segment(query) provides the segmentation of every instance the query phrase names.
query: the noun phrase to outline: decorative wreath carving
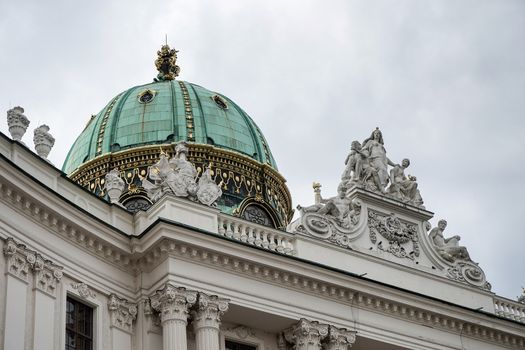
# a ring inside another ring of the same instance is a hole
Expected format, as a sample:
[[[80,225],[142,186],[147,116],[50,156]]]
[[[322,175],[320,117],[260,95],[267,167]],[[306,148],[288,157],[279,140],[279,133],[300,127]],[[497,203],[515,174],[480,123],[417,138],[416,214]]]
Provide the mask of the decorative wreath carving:
[[[369,236],[372,243],[377,244],[377,249],[388,252],[399,258],[407,258],[413,260],[420,256],[419,243],[416,225],[403,222],[393,213],[389,215],[382,215],[373,211],[368,211],[368,218]],[[384,237],[386,241],[379,238]]]

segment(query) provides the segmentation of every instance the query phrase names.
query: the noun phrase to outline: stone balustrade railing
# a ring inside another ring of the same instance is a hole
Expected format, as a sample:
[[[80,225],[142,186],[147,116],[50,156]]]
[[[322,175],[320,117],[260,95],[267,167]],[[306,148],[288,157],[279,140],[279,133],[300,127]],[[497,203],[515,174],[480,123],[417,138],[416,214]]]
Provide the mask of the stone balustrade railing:
[[[219,215],[218,222],[218,230],[219,234],[228,238],[236,240],[265,249],[288,255],[295,255],[296,252],[294,244],[295,239],[293,234],[263,226],[227,215]]]
[[[520,322],[525,323],[525,304],[519,303],[518,302],[496,296],[494,299],[495,312],[498,316],[513,320]]]

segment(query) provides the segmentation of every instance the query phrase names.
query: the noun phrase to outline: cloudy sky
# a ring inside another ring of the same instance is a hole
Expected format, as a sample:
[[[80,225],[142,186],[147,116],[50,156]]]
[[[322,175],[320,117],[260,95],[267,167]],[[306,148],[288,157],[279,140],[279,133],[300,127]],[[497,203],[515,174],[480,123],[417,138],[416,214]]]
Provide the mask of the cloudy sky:
[[[436,213],[432,223],[443,217],[450,222],[445,235],[460,234],[473,259],[479,262],[497,294],[515,299],[525,281],[523,262],[525,243],[525,186],[523,181],[525,166],[525,2],[520,0],[432,1],[232,1],[30,1],[0,1],[0,110],[21,104],[32,123],[23,141],[32,146],[32,128],[46,122],[57,140],[49,159],[60,168],[71,144],[82,130],[90,115],[98,112],[116,94],[132,86],[150,82],[155,75],[154,58],[165,36],[179,51],[180,78],[228,95],[252,116],[266,135],[281,172],[287,179],[295,205],[313,202],[312,181],[321,181],[324,196],[334,195],[351,141],[365,139],[377,125],[383,130],[388,156],[396,163],[406,156],[413,162],[408,172],[417,176],[426,208]],[[6,122],[2,122],[0,131],[8,135]]]

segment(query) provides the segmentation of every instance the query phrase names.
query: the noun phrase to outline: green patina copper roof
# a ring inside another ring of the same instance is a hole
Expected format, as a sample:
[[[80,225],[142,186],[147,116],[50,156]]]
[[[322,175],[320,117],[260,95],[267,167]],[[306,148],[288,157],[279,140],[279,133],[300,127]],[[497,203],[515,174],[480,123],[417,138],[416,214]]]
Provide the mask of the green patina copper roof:
[[[277,169],[275,162],[266,141],[259,128],[243,110],[227,97],[194,84],[182,81],[168,80],[134,87],[123,92],[112,99],[102,111],[93,117],[71,148],[63,166],[63,171],[70,174],[84,163],[103,154],[145,145],[175,142],[182,140],[209,145],[238,152]]]

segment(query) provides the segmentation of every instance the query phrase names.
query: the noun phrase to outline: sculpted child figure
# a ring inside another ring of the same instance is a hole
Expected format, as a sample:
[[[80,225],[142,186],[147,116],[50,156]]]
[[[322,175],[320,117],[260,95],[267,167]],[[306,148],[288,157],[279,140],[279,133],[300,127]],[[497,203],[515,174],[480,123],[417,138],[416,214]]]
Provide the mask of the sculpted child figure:
[[[345,161],[346,167],[342,175],[342,181],[348,189],[357,184],[362,185],[371,178],[378,189],[382,189],[382,185],[376,169],[370,166],[368,157],[366,153],[362,151],[361,144],[357,141],[353,141],[351,144],[351,151]]]

